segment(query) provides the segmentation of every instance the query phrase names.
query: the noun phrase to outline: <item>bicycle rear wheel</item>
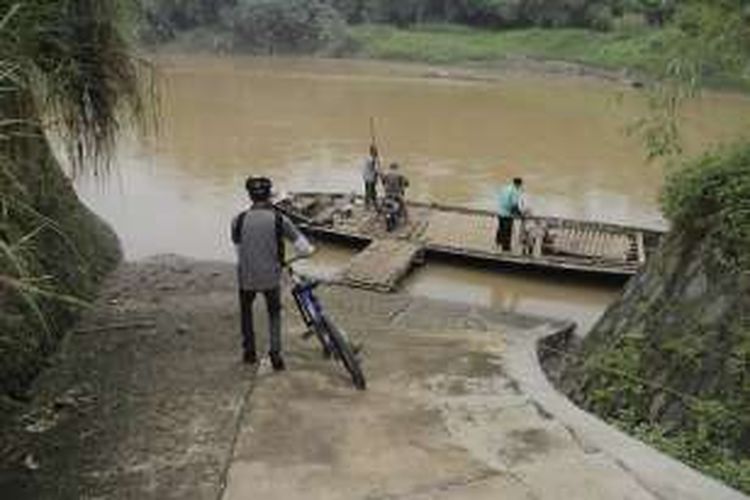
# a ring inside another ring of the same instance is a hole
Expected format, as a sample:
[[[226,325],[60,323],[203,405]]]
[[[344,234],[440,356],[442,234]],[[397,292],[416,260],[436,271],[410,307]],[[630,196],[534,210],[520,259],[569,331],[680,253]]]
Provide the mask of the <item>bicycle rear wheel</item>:
[[[344,335],[330,319],[324,316],[322,319],[322,325],[328,332],[332,347],[344,365],[351,377],[353,383],[358,390],[366,390],[366,381],[358,361]]]

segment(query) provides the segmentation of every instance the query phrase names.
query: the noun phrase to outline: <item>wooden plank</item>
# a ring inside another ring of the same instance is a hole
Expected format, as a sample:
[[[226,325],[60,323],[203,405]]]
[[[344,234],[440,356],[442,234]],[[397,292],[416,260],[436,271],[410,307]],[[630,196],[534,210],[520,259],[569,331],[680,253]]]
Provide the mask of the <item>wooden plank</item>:
[[[637,247],[637,253],[638,263],[641,265],[645,264],[646,260],[645,247],[644,245],[643,234],[641,231],[637,231],[635,235],[635,239]]]
[[[597,249],[596,247],[597,256],[601,258],[605,258],[605,252],[604,252],[606,241],[609,236],[606,232],[602,231],[598,233]]]
[[[428,245],[434,245],[459,249],[470,249],[479,250],[490,253],[494,253],[498,251],[495,246],[494,239],[497,224],[494,218],[472,214],[440,212],[432,212],[429,216],[427,227],[421,234],[421,240]]]
[[[519,219],[515,218],[512,221],[510,252],[514,254],[519,256],[522,252],[521,243],[521,233],[523,229],[522,226],[523,222]]]
[[[583,241],[583,245],[582,254],[586,256],[593,256],[593,240],[594,232],[588,229],[584,231]]]
[[[403,239],[381,239],[373,242],[361,252],[353,257],[341,274],[340,281],[353,286],[381,291],[391,291],[395,289],[399,282],[410,270],[414,261],[422,250],[422,246]]]
[[[541,258],[542,254],[543,237],[538,237],[534,239],[532,255],[537,258]]]
[[[597,236],[600,234],[597,230],[591,230],[588,239],[588,248],[587,255],[594,257],[599,257],[596,251]]]
[[[608,243],[611,238],[611,234],[605,232],[600,233],[600,237],[597,252],[599,257],[604,259],[608,256],[606,251]]]

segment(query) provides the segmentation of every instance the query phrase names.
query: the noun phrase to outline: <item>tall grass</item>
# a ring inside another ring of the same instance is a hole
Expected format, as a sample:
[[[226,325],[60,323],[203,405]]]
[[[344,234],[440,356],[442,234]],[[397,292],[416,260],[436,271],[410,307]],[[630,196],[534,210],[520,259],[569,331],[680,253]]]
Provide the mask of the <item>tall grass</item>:
[[[8,390],[6,365],[19,364],[14,355],[25,352],[32,360],[51,349],[73,310],[84,307],[93,282],[111,256],[117,253],[107,230],[80,205],[54,157],[46,135],[51,130],[62,138],[75,172],[97,171],[109,161],[120,127],[126,122],[144,122],[147,106],[143,98],[142,76],[149,71],[144,63],[132,58],[122,20],[136,0],[26,0],[0,3],[0,371],[0,390]]]

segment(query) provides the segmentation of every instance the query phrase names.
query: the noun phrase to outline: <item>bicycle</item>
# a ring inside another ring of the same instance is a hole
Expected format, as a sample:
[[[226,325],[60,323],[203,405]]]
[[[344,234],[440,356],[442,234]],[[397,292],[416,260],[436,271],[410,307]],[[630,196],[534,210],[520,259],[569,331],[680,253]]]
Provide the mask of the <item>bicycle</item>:
[[[346,334],[340,329],[335,324],[325,312],[320,302],[314,293],[314,289],[319,285],[320,281],[305,276],[295,271],[292,265],[295,261],[305,257],[295,257],[286,262],[284,266],[292,280],[292,288],[291,292],[299,312],[307,328],[307,332],[302,336],[307,339],[314,334],[321,344],[324,353],[328,358],[332,355],[342,363],[348,372],[355,387],[360,390],[366,390],[366,381],[355,353],[349,343]]]

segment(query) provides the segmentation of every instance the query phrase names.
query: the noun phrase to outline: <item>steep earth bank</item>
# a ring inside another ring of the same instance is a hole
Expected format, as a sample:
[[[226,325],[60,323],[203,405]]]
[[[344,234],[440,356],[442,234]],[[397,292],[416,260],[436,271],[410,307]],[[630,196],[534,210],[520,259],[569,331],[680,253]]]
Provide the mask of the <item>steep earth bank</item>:
[[[7,278],[0,285],[0,408],[13,404],[13,399],[22,399],[29,383],[44,365],[45,357],[55,350],[66,328],[70,327],[83,306],[74,302],[93,298],[98,283],[120,260],[121,254],[117,237],[109,227],[80,202],[69,179],[62,172],[43,133],[37,129],[14,138],[1,169],[0,200],[0,241],[2,248],[0,275]]]
[[[621,298],[611,306],[582,343],[558,358],[559,385],[576,403],[679,458],[747,492],[750,491],[750,279],[748,268],[748,190],[750,186],[750,149],[747,145],[703,157],[668,182],[664,203],[676,226],[642,273],[628,284]]]

